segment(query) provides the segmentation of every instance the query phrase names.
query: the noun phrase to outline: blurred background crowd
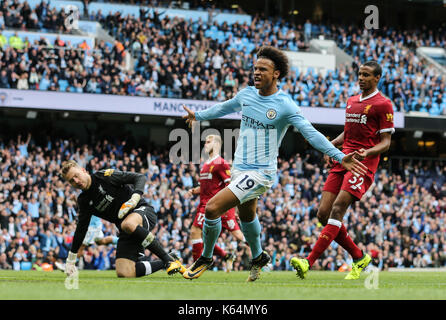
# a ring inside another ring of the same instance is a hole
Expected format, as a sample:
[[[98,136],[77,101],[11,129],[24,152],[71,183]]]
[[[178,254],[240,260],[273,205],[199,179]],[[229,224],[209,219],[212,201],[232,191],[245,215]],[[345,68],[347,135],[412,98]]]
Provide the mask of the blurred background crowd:
[[[188,234],[199,202],[199,197],[190,197],[186,192],[198,184],[200,165],[188,164],[170,165],[168,150],[139,147],[128,139],[114,140],[99,138],[85,145],[75,139],[52,136],[33,136],[25,134],[13,139],[0,140],[0,269],[41,269],[43,264],[53,266],[56,261],[64,261],[70,248],[76,224],[77,208],[75,201],[76,192],[61,180],[58,171],[63,160],[73,159],[90,172],[106,168],[145,173],[147,180],[144,196],[158,214],[158,225],[153,232],[167,249],[175,251],[188,266],[192,261],[191,244]],[[446,162],[407,161],[391,171],[380,168],[375,178],[375,182],[361,201],[349,208],[344,222],[353,240],[364,250],[373,256],[374,264],[381,268],[446,267]],[[292,255],[307,255],[316,241],[322,228],[316,216],[322,189],[329,168],[320,153],[311,149],[288,158],[279,158],[277,178],[273,187],[259,199],[257,212],[262,225],[262,245],[273,256],[272,270],[292,270],[288,262]],[[84,252],[80,264],[81,268],[103,270],[114,268],[116,250],[113,245],[103,246],[91,245]],[[219,246],[236,254],[234,270],[247,270],[251,258],[248,245],[236,242],[229,233],[223,232],[218,241]],[[315,265],[315,269],[338,270],[351,263],[351,257],[334,242]],[[103,220],[103,235],[117,235],[115,226]],[[224,262],[217,259],[216,269],[224,269]]]

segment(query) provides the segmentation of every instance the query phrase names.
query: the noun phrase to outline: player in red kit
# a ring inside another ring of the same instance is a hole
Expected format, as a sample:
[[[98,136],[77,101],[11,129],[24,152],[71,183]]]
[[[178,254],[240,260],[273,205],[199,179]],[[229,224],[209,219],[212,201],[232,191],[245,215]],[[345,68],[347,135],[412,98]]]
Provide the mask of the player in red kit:
[[[192,250],[194,262],[200,257],[203,250],[202,231],[205,214],[205,209],[207,202],[230,182],[230,168],[228,163],[220,156],[221,142],[221,138],[217,135],[208,135],[205,140],[205,152],[209,155],[209,159],[204,164],[200,172],[200,186],[189,190],[190,195],[200,195],[200,202],[193,223],[191,230],[191,239],[193,246]],[[237,221],[235,214],[235,208],[232,208],[222,216],[222,227],[231,232],[235,239],[241,241],[245,240]],[[215,244],[213,253],[223,258],[226,262],[226,271],[229,272],[232,268],[232,263],[235,258],[233,254],[227,252]]]
[[[358,279],[362,270],[370,263],[371,259],[370,255],[361,251],[349,236],[347,231],[342,222],[344,216],[349,206],[355,201],[359,201],[371,185],[380,160],[380,154],[388,150],[391,142],[391,136],[394,132],[393,115],[393,109],[391,101],[383,96],[377,88],[382,72],[380,65],[374,61],[368,61],[359,68],[358,77],[361,94],[356,96],[350,97],[347,103],[344,131],[331,142],[336,146],[342,146],[342,151],[347,154],[351,152],[357,151],[356,157],[369,168],[366,175],[358,175],[347,171],[338,163],[334,163],[324,186],[320,205],[317,215],[319,220],[324,227],[317,241],[308,257],[301,259],[294,257],[290,261],[300,278],[304,279],[309,269],[328,247],[333,240],[349,252],[353,259],[352,270],[344,279]]]

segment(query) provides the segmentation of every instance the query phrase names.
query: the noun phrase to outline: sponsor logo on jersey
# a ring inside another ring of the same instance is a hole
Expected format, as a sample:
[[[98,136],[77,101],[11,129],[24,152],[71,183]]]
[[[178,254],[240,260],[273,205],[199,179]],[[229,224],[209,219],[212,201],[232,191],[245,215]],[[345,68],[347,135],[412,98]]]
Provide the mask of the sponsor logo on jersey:
[[[266,115],[268,119],[273,120],[275,118],[276,118],[277,113],[276,112],[274,109],[269,109],[266,113]]]
[[[106,210],[109,205],[111,204],[114,199],[115,198],[109,195],[105,195],[105,198],[95,207],[98,211],[102,212]]]
[[[106,171],[105,169],[104,176],[111,176],[113,174],[114,170],[115,169],[107,169]]]
[[[367,122],[367,116],[362,114],[356,113],[346,113],[346,122],[351,122],[355,123],[366,124]]]
[[[245,125],[247,127],[257,129],[275,129],[275,126],[271,124],[265,124],[258,120],[242,114],[242,121]]]
[[[200,179],[212,179],[212,173],[208,172],[210,173],[201,173],[200,175]]]

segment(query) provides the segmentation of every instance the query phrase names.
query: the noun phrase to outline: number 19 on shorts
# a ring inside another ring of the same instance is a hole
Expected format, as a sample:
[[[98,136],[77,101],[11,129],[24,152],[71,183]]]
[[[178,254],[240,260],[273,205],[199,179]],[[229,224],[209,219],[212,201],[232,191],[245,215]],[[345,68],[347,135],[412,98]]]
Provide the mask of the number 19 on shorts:
[[[251,189],[255,184],[254,180],[249,178],[248,174],[247,176],[246,174],[243,179],[238,183],[237,183],[236,187],[241,190],[244,191]]]

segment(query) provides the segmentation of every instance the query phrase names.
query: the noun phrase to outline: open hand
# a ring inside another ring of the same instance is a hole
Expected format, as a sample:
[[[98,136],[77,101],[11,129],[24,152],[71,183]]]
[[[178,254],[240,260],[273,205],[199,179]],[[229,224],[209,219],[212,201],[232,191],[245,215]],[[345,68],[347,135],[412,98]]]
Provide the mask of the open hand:
[[[358,160],[357,161],[356,156],[360,156],[357,151],[347,154],[342,160],[342,166],[347,170],[352,172],[357,175],[365,175],[367,172],[368,168],[362,163]]]
[[[193,121],[197,120],[196,119],[195,116],[195,112],[188,108],[187,106],[183,105],[184,110],[189,114],[183,116],[183,117],[181,118],[186,119],[186,123],[187,123],[190,129],[192,126]]]

